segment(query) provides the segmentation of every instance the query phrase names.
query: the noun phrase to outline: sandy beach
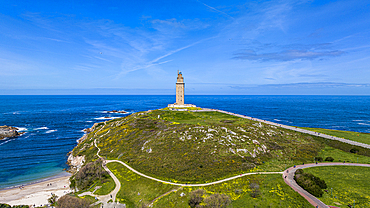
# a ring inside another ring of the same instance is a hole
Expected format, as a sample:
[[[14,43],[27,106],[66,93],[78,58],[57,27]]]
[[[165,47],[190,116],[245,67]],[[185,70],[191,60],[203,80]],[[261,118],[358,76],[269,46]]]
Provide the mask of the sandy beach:
[[[38,206],[43,205],[48,203],[48,198],[51,198],[51,193],[55,194],[60,197],[72,191],[69,189],[69,180],[70,174],[64,173],[63,175],[56,177],[44,180],[43,181],[23,186],[23,188],[15,187],[17,188],[6,189],[0,190],[0,203],[4,203],[12,205],[34,205]]]

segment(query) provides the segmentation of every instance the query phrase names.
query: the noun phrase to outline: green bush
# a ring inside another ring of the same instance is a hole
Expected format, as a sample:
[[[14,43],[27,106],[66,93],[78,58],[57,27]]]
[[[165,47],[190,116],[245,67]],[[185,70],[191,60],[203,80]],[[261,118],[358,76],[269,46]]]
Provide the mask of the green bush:
[[[190,193],[190,198],[188,202],[189,206],[192,208],[226,208],[230,206],[231,205],[231,201],[230,197],[224,194],[214,194],[207,196],[209,197],[204,198],[206,193],[204,189],[198,189],[191,192]]]
[[[324,180],[322,180],[318,177],[317,177],[312,174],[308,173],[303,173],[305,172],[301,169],[298,170],[297,170],[295,175],[294,178],[296,180],[297,184],[307,191],[313,195],[317,197],[321,197],[323,194],[322,188],[323,189],[328,188]]]
[[[258,183],[256,182],[251,182],[250,184],[251,194],[250,192],[251,197],[256,198],[260,195],[260,188]]]
[[[58,197],[57,195],[52,193],[51,195],[52,195],[48,200],[48,202],[51,204],[49,205],[55,206],[57,201]]]
[[[88,188],[92,185],[93,185],[95,181],[99,180],[103,180],[109,177],[109,175],[103,168],[101,159],[98,160],[93,162],[88,163],[84,166],[70,179],[71,183],[71,188],[78,188],[79,190],[83,190]]]
[[[322,162],[323,160],[323,158],[321,157],[315,157],[315,161]]]
[[[191,208],[194,208],[198,206],[203,200],[203,196],[205,193],[206,192],[202,189],[198,189],[193,191],[190,193],[190,198],[188,203]]]
[[[207,208],[225,208],[230,206],[231,205],[231,201],[230,197],[224,194],[213,194],[204,199],[204,201],[205,205],[202,207]]]
[[[0,208],[11,208],[11,206],[7,204],[1,204],[0,202]]]
[[[349,150],[351,151],[350,152],[355,154],[359,152],[359,149],[357,148],[353,148]]]
[[[331,157],[327,157],[326,156],[325,161],[333,162],[334,160],[335,159]]]

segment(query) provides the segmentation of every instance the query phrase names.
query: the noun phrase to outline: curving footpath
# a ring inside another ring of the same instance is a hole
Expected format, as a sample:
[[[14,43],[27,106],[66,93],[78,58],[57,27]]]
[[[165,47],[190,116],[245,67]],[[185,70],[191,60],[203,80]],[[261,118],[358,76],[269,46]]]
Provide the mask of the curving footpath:
[[[294,179],[295,172],[299,169],[310,168],[310,167],[329,166],[355,166],[370,167],[370,164],[366,164],[348,163],[320,163],[316,164],[314,163],[310,163],[312,164],[299,165],[295,167],[291,167],[284,171],[283,176],[284,182],[292,188],[302,196],[310,203],[314,206],[316,207],[323,208],[329,208],[329,206],[325,204],[317,198],[299,186]]]
[[[251,117],[243,115],[233,113],[221,110],[213,109],[204,109],[202,110],[193,110],[193,112],[215,111],[235,116],[251,120],[256,121],[283,128],[291,130],[298,132],[304,133],[328,139],[335,140],[345,143],[370,149],[370,145],[350,140],[337,137],[311,131],[291,126],[276,123],[264,120]]]
[[[261,174],[283,174],[283,172],[256,172],[246,173],[238,175],[224,179],[208,183],[198,184],[189,184],[185,183],[185,184],[166,181],[149,176],[142,173],[136,170],[125,163],[119,160],[105,160],[99,155],[100,149],[96,144],[96,142],[94,142],[96,147],[98,148],[98,152],[97,155],[105,161],[105,163],[117,162],[123,165],[130,170],[135,173],[141,176],[149,179],[167,184],[178,186],[196,187],[203,186],[207,186],[224,182],[238,178],[248,175]],[[115,175],[111,172],[108,172],[113,175]]]
[[[118,160],[106,160],[99,155],[101,149],[97,146],[95,138],[94,143],[95,147],[98,149],[97,156],[103,160],[103,167],[109,174],[113,179],[116,185],[115,189],[107,195],[101,196],[95,195],[90,192],[86,192],[79,195],[80,196],[87,195],[91,195],[96,197],[100,200],[95,204],[103,202],[104,207],[110,207],[110,205],[114,205],[116,207],[120,207],[123,205],[114,203],[109,204],[108,202],[111,198],[113,202],[115,202],[117,194],[121,187],[121,183],[117,178],[106,166],[107,163],[116,162],[120,163],[133,172],[141,176],[149,179],[167,184],[183,187],[186,186],[191,187],[195,187],[206,186],[220,183],[228,181],[245,176],[249,175],[260,174],[282,174],[284,181],[288,185],[305,198],[309,202],[315,207],[326,208],[330,208],[314,196],[309,193],[302,188],[295,182],[294,177],[296,170],[301,169],[312,167],[323,166],[359,166],[370,167],[370,164],[342,163],[326,163],[298,165],[298,166],[289,168],[283,172],[256,172],[246,173],[220,180],[208,183],[200,184],[189,184],[175,183],[155,178],[144,174],[134,169],[123,162]],[[362,147],[370,149],[370,145],[357,142],[337,137],[331,136],[324,134],[317,133],[313,131],[306,130],[295,127],[280,124],[260,119],[250,117],[221,110],[213,109],[205,109],[201,110],[194,110],[194,112],[209,111],[215,111],[239,117],[248,119],[291,130],[312,135],[334,140],[336,140],[353,145]],[[106,121],[104,126],[95,133],[95,134],[105,127]],[[110,133],[108,131],[106,134]],[[105,135],[100,136],[99,138]]]

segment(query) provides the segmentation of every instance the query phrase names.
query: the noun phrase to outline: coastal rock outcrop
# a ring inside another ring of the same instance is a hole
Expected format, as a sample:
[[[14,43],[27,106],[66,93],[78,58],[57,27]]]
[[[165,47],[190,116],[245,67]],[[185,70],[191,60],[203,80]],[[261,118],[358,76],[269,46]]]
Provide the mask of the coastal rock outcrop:
[[[113,110],[111,111],[107,111],[107,113],[117,113],[126,114],[127,112],[123,110]]]
[[[94,123],[94,124],[91,128],[87,128],[83,130],[85,133],[89,133],[93,131],[94,129],[99,123]]]
[[[0,126],[0,140],[11,137],[15,137],[21,135],[17,130],[19,130],[15,127],[7,126]]]
[[[70,154],[67,160],[68,162],[66,163],[70,166],[72,171],[78,171],[83,165],[85,161],[85,156],[74,156],[71,154]]]

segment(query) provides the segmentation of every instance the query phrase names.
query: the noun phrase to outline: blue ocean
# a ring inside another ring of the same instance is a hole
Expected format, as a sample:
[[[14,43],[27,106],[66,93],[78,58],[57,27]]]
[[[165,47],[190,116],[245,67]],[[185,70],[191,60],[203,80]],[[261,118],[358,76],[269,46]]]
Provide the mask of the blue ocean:
[[[0,125],[16,126],[25,133],[19,137],[0,141],[0,189],[28,183],[61,174],[66,167],[67,154],[77,145],[76,140],[83,136],[83,129],[90,127],[95,123],[103,121],[108,117],[120,117],[127,116],[127,114],[111,114],[106,111],[115,110],[124,110],[130,113],[166,107],[170,103],[175,103],[175,96],[146,96],[0,96]],[[370,133],[370,96],[196,96],[186,95],[186,102],[202,107],[219,109],[250,116],[283,124],[305,127],[314,127]]]

